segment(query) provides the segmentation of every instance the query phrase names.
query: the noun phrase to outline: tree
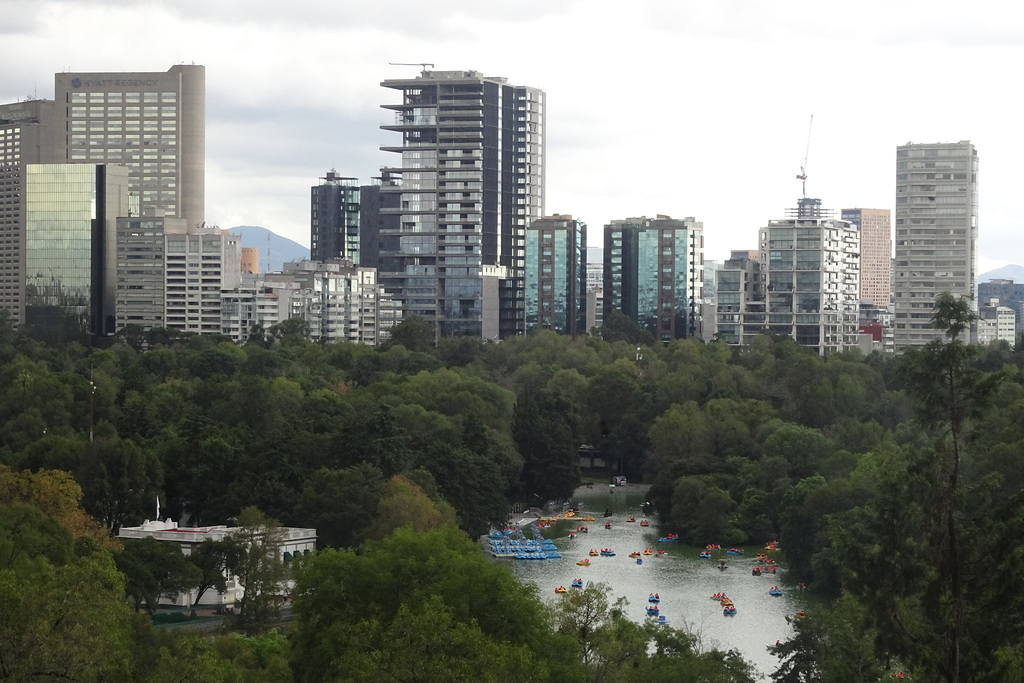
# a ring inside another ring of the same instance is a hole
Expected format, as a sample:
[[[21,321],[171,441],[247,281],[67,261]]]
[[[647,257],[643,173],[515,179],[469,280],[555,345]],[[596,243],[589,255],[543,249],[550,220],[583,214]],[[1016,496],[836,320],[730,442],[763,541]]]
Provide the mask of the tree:
[[[486,559],[476,544],[452,526],[425,532],[402,528],[380,541],[368,542],[360,553],[329,549],[305,559],[296,567],[294,609],[296,617],[292,661],[297,681],[364,680],[385,669],[400,680],[436,680],[432,675],[413,679],[414,653],[421,653],[419,665],[436,674],[462,672],[459,652],[477,665],[475,678],[498,681],[500,672],[514,673],[510,680],[581,681],[564,637],[551,634],[544,607],[533,589],[522,585],[504,568]],[[521,676],[523,662],[533,667],[530,675]],[[428,654],[436,652],[439,661],[432,663]]]
[[[695,637],[685,632],[650,622],[638,624],[624,616],[629,602],[624,598],[610,602],[611,589],[607,584],[590,582],[585,588],[571,590],[566,599],[559,600],[552,610],[552,620],[558,632],[573,638],[577,646],[576,655],[587,671],[589,680],[627,683],[635,680],[698,681],[713,683],[753,683],[755,672],[752,666],[735,653],[714,650],[698,654]]]
[[[389,348],[396,346],[402,346],[413,352],[426,352],[433,348],[435,343],[435,326],[423,318],[416,316],[407,316],[400,323],[391,328],[389,338],[384,347]]]
[[[775,646],[774,653],[781,661],[779,667],[772,675],[774,683],[804,683],[808,681],[823,683],[875,683],[886,676],[887,670],[875,656],[874,645],[875,631],[864,607],[851,598],[842,598],[830,607],[823,607],[794,620],[794,637]]]
[[[581,481],[579,466],[578,449],[581,442],[579,417],[577,408],[565,397],[528,388],[517,400],[513,415],[512,435],[524,460],[521,494],[524,500],[531,500],[538,505],[554,500],[568,500]]]
[[[190,590],[200,582],[200,570],[188,561],[177,543],[162,541],[149,537],[140,539],[124,539],[124,550],[115,557],[117,567],[126,577],[126,592],[133,602],[136,612],[143,604],[150,615],[157,610],[161,599],[173,599],[179,594]]]
[[[307,480],[296,506],[295,516],[301,525],[317,529],[317,542],[319,547],[357,547],[363,540],[367,530],[375,520],[379,503],[384,496],[386,484],[383,474],[376,466],[364,462],[341,470],[322,468],[313,473]]]
[[[153,452],[130,440],[122,440],[114,434],[88,445],[83,460],[75,469],[83,489],[83,508],[104,524],[114,536],[122,525],[141,522],[147,511],[151,511],[162,486],[163,473],[159,460]]]
[[[61,522],[29,502],[0,503],[0,606],[0,681],[125,681],[129,679],[131,614],[124,600],[124,580],[105,551],[90,543],[74,544],[70,533]]]
[[[443,501],[435,501],[430,499],[421,488],[402,475],[395,475],[389,481],[376,508],[377,512],[373,521],[365,531],[365,539],[382,540],[397,529],[405,527],[418,532],[425,532],[455,525],[455,513],[451,506]]]
[[[277,616],[281,597],[288,574],[281,550],[284,538],[280,525],[254,507],[247,507],[238,515],[238,529],[232,536],[233,541],[239,545],[238,560],[232,568],[244,592],[240,603],[239,618],[240,624],[249,633],[261,632]]]
[[[962,536],[965,512],[964,469],[969,465],[968,450],[973,422],[981,414],[1003,377],[1000,373],[985,374],[972,367],[970,361],[980,348],[969,344],[962,338],[975,318],[968,299],[945,292],[936,297],[931,326],[945,332],[945,340],[933,340],[920,351],[906,354],[901,373],[907,390],[915,398],[920,420],[937,430],[936,453],[940,458],[940,482],[933,505],[938,523],[930,529],[932,548],[936,555],[938,574],[933,599],[928,601],[938,639],[942,676],[951,683],[957,683],[961,677],[961,653],[968,602],[965,590],[970,562]]]
[[[198,580],[195,587],[196,593],[192,602],[193,606],[199,604],[204,594],[210,589],[214,589],[223,594],[226,590],[226,572],[239,563],[239,547],[232,537],[228,536],[224,540],[218,541],[211,539],[207,539],[193,548],[187,559],[198,571]]]

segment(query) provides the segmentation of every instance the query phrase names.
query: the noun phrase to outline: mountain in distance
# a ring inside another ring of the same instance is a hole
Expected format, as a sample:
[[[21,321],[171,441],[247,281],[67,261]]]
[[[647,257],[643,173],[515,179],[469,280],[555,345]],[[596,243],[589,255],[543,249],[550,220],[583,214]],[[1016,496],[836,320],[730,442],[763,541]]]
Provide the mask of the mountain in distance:
[[[256,226],[236,226],[228,229],[228,233],[242,237],[242,248],[255,248],[259,250],[259,272],[264,273],[281,271],[285,262],[299,261],[310,258],[310,249],[290,239],[280,236],[264,227]]]
[[[987,282],[993,279],[1012,279],[1017,284],[1024,284],[1024,266],[1011,264],[995,269],[979,275],[978,282]]]

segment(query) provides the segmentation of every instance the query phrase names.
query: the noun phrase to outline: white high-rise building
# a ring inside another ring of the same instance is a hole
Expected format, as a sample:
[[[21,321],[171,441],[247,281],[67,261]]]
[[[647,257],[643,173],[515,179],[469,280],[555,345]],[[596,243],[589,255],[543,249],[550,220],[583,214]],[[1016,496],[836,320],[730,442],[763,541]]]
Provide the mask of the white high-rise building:
[[[978,158],[975,148],[968,140],[955,143],[909,144],[897,148],[895,231],[895,263],[893,287],[895,306],[895,344],[897,349],[921,346],[933,340],[942,339],[944,332],[930,327],[935,298],[943,292],[970,298],[976,307],[978,216],[977,176]]]
[[[859,234],[850,222],[830,218],[830,212],[821,209],[819,199],[803,198],[788,218],[771,221],[759,231],[758,261],[748,258],[732,258],[718,271],[718,335],[728,343],[744,345],[760,333],[791,337],[799,344],[813,348],[821,355],[858,348],[859,275]]]

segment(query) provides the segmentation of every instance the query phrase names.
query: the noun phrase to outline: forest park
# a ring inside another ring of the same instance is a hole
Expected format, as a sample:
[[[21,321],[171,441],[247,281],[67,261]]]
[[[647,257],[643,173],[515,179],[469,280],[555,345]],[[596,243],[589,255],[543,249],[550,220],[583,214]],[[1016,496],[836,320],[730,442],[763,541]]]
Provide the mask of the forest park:
[[[422,321],[406,320],[386,347],[311,343],[297,320],[272,327],[241,347],[221,338],[127,329],[108,348],[48,347],[0,326],[0,681],[155,681],[356,681],[384,671],[386,680],[655,681],[749,681],[754,675],[736,654],[703,650],[691,633],[631,623],[605,586],[590,586],[554,609],[481,553],[475,538],[506,521],[510,510],[564,503],[585,480],[621,474],[648,487],[659,527],[691,544],[757,545],[778,538],[790,576],[820,597],[777,650],[781,683],[883,681],[901,670],[922,681],[1024,681],[1024,592],[1017,590],[1024,572],[1024,352],[999,343],[984,347],[965,344],[971,313],[965,301],[940,297],[933,320],[946,339],[897,356],[812,355],[788,339],[761,338],[744,350],[688,339],[657,346],[626,325],[577,339],[542,333],[494,343],[434,337]],[[253,601],[227,634],[152,626],[162,595],[216,585],[217,572],[244,566],[247,547],[221,547],[182,563],[149,544],[116,540],[117,530],[153,517],[158,496],[163,514],[190,525],[233,524],[262,532],[280,525],[317,528],[320,551],[284,567],[250,566],[252,586],[288,573],[295,582],[291,620],[279,624],[272,606]],[[590,445],[607,468],[580,473],[579,446]]]

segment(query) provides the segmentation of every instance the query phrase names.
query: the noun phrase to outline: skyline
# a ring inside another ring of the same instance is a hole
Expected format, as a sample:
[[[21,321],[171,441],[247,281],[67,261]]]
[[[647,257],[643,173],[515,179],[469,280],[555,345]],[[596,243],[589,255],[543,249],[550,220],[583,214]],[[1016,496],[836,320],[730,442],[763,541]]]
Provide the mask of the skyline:
[[[756,248],[758,229],[796,205],[812,114],[806,192],[838,215],[842,208],[895,208],[895,147],[909,142],[973,142],[980,157],[979,273],[1024,260],[1024,241],[1014,237],[1013,161],[1024,144],[1013,120],[1013,95],[996,77],[1024,51],[1024,29],[1008,26],[1000,4],[981,2],[968,18],[951,3],[868,3],[826,11],[809,1],[770,7],[744,1],[707,5],[637,2],[624,12],[610,2],[519,3],[514,7],[475,6],[461,0],[422,5],[398,1],[385,7],[326,7],[301,14],[271,3],[224,3],[22,2],[2,0],[7,58],[0,79],[0,102],[53,97],[54,72],[163,71],[178,63],[203,64],[207,73],[207,222],[221,226],[258,225],[309,246],[309,191],[330,168],[366,183],[396,156],[379,150],[391,136],[380,128],[392,114],[379,106],[396,100],[380,81],[416,76],[420,66],[390,66],[388,62],[429,62],[438,70],[475,70],[547,93],[547,214],[571,214],[595,230],[615,219],[662,214],[704,222],[706,259],[723,260],[731,249]],[[153,24],[161,26],[160,38],[122,42],[96,40],[97,33],[125,36]]]

